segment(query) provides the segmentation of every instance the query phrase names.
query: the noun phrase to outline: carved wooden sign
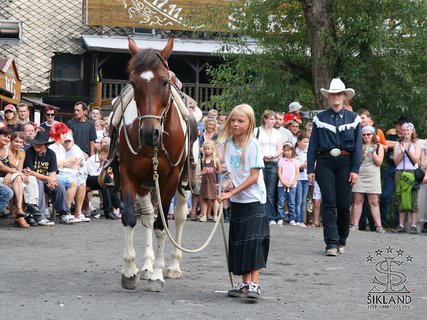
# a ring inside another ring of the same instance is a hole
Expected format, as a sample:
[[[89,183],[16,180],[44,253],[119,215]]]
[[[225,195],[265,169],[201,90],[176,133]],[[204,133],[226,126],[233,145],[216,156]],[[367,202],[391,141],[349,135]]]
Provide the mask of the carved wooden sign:
[[[200,13],[203,8],[221,8],[234,0],[86,0],[86,24],[95,26],[100,25],[128,27],[143,28],[150,28],[176,30],[203,30],[205,25],[202,21]]]

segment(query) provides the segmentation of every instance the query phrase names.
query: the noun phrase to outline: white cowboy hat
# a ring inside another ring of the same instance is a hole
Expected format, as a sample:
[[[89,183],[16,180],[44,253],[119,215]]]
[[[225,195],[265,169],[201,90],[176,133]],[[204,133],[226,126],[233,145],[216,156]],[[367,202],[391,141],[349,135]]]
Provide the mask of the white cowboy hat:
[[[345,88],[345,84],[339,78],[335,78],[331,81],[329,90],[322,88],[320,90],[322,95],[327,98],[329,93],[334,93],[345,92],[347,96],[347,100],[350,100],[355,94],[355,93],[354,89],[350,88]]]
[[[289,107],[289,112],[292,112],[302,109],[302,105],[298,102],[293,102],[289,105],[288,109]]]

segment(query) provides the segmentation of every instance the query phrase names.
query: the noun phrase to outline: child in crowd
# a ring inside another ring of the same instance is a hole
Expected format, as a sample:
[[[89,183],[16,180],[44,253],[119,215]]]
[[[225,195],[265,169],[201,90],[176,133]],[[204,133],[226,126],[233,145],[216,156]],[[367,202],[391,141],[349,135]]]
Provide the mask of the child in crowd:
[[[283,147],[283,158],[279,160],[278,167],[279,182],[278,183],[278,213],[279,219],[277,223],[279,225],[283,225],[283,220],[285,219],[285,215],[284,211],[285,201],[287,202],[288,210],[288,218],[292,226],[301,225],[295,221],[296,219],[295,203],[296,197],[297,182],[299,175],[299,170],[300,166],[299,162],[296,158],[296,153],[294,147],[289,143],[285,143]]]
[[[101,119],[99,119],[95,121],[95,127],[97,136],[97,140],[98,142],[104,137],[105,131],[104,132],[105,126],[105,122]]]
[[[305,219],[306,206],[307,200],[307,196],[309,187],[309,183],[307,173],[307,151],[309,140],[307,134],[299,134],[297,138],[296,149],[296,156],[299,162],[300,166],[298,179],[297,183],[296,198],[296,210],[295,208],[296,216],[296,223],[303,227],[307,227],[304,223]]]
[[[266,267],[270,241],[268,221],[265,213],[266,191],[262,171],[264,166],[261,149],[258,141],[253,134],[256,122],[253,108],[246,104],[241,104],[234,108],[226,122],[221,136],[222,152],[227,168],[233,175],[232,182],[233,187],[224,191],[218,196],[218,200],[231,199],[231,216],[229,232],[229,271],[236,275],[242,275],[242,281],[236,285],[234,289],[227,292],[229,297],[246,297],[250,299],[258,299],[261,294],[259,283],[260,269]]]
[[[212,210],[213,206],[213,202],[217,197],[216,191],[217,179],[217,174],[221,172],[221,165],[220,161],[216,156],[215,150],[216,146],[214,140],[207,140],[203,143],[202,150],[203,155],[202,162],[202,172],[201,170],[202,180],[200,192],[200,207],[201,211],[199,219],[200,222],[206,222],[207,219],[211,220],[210,214]],[[217,217],[217,210],[214,210],[214,216],[213,220],[216,221]]]

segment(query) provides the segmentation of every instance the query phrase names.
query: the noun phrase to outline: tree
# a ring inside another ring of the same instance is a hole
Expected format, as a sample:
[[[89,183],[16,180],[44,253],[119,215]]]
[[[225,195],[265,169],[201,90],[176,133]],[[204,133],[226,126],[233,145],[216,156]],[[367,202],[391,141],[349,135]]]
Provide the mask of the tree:
[[[420,0],[352,0],[290,0],[286,1],[272,0],[266,1],[254,0],[232,7],[233,25],[238,31],[227,40],[228,46],[232,44],[244,47],[248,45],[247,38],[255,39],[261,49],[259,53],[252,55],[238,55],[222,54],[224,65],[210,69],[214,84],[225,86],[223,94],[216,99],[225,109],[243,101],[251,103],[260,114],[264,108],[286,110],[290,101],[299,100],[305,108],[320,109],[326,106],[319,93],[321,87],[328,87],[332,77],[341,77],[346,84],[356,90],[356,96],[351,102],[356,111],[360,107],[368,108],[376,118],[378,124],[385,128],[393,125],[392,121],[411,110],[416,114],[423,114],[426,107],[426,28],[427,2]],[[426,125],[419,116],[414,121],[418,130],[424,133]]]

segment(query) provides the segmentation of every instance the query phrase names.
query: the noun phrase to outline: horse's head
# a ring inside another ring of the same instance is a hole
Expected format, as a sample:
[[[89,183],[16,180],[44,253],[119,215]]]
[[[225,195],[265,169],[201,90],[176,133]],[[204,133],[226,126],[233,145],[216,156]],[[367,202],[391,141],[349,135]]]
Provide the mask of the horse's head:
[[[173,49],[173,38],[171,38],[162,51],[158,52],[153,49],[149,49],[139,50],[134,40],[129,39],[129,51],[133,55],[128,65],[129,79],[134,89],[134,98],[137,105],[140,128],[141,141],[146,145],[158,145],[161,133],[161,122],[171,102],[171,93],[170,89],[171,81],[171,75],[168,66],[167,61]]]

